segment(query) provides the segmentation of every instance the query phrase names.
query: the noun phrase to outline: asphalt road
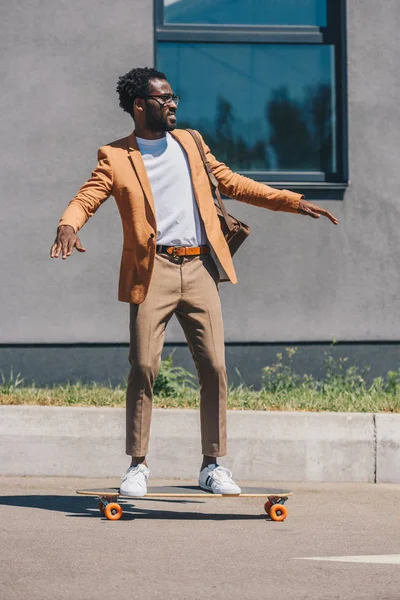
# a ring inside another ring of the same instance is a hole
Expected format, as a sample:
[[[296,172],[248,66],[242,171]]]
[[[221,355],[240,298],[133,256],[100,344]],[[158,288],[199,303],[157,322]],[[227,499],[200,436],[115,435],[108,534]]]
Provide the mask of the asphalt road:
[[[125,506],[123,518],[115,523],[100,517],[95,498],[75,495],[75,489],[117,485],[119,481],[63,478],[0,477],[0,562],[0,598],[7,600],[108,600],[113,597],[146,600],[220,598],[225,599],[400,600],[400,485],[348,484],[280,484],[287,489],[293,489],[294,495],[287,503],[289,514],[284,523],[267,521],[261,499],[224,499],[171,501],[137,500]],[[340,560],[314,560],[338,556]],[[162,485],[159,480],[152,485]]]

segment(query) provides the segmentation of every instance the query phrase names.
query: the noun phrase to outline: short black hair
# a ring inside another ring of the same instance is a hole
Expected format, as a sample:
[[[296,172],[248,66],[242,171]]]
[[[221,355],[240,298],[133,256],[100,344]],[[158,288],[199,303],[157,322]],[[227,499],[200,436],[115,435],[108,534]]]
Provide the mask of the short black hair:
[[[119,104],[122,109],[133,117],[134,117],[133,104],[135,98],[145,96],[148,91],[148,86],[151,79],[158,79],[167,80],[166,75],[163,73],[153,68],[141,67],[133,69],[124,75],[119,77],[116,90],[119,96]]]

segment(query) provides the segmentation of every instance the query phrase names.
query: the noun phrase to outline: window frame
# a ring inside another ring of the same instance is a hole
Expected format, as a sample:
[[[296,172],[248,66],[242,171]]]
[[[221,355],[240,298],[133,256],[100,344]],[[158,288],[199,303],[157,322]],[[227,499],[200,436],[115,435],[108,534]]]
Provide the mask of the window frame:
[[[154,48],[154,63],[157,67],[157,42],[189,42],[242,43],[305,44],[309,45],[318,44],[333,45],[335,49],[334,73],[336,90],[336,161],[338,172],[334,174],[316,171],[237,171],[257,181],[272,183],[278,187],[290,185],[292,189],[307,192],[313,192],[318,196],[319,190],[330,191],[329,197],[335,198],[335,191],[339,193],[348,186],[348,162],[347,85],[346,0],[327,0],[327,27],[312,26],[244,25],[164,24],[164,4],[163,0],[154,0],[154,21],[155,25]]]

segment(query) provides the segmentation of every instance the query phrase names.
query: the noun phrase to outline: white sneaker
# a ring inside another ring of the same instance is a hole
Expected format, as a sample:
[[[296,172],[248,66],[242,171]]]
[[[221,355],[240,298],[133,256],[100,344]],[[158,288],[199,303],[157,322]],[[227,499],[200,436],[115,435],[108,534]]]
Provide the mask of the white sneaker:
[[[149,469],[143,464],[138,464],[127,469],[127,471],[121,476],[120,494],[128,496],[137,497],[144,496],[147,492],[147,482],[149,475]]]
[[[203,470],[200,471],[199,480],[199,485],[202,489],[218,494],[233,495],[241,493],[241,489],[232,479],[232,473],[227,469],[216,464],[206,466]]]

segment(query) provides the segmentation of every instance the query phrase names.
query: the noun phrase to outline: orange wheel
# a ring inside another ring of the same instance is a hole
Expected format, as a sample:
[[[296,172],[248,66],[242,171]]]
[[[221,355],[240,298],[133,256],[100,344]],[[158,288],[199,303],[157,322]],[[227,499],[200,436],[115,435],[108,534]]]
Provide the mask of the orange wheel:
[[[104,513],[104,506],[102,502],[99,502],[98,507],[98,508],[103,515]]]
[[[110,503],[105,507],[104,512],[104,514],[108,520],[118,520],[121,518],[122,514],[122,507],[117,503]]]
[[[272,504],[270,500],[269,500],[265,503],[264,508],[265,512],[269,515],[269,514]]]
[[[288,512],[285,506],[280,504],[274,504],[270,509],[269,514],[272,520],[277,521],[281,521],[285,520],[287,516],[287,512]]]

